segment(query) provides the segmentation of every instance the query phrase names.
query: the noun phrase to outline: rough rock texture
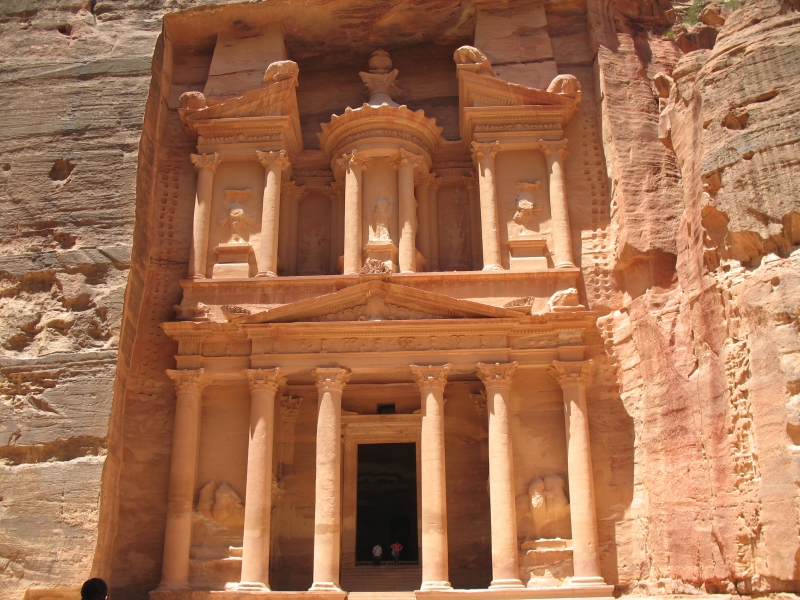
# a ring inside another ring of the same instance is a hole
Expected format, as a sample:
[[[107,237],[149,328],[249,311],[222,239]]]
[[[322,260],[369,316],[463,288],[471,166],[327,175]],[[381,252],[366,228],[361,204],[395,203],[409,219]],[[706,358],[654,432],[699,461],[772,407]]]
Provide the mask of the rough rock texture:
[[[172,243],[173,222],[187,222],[191,208],[170,200],[179,186],[194,186],[187,141],[175,112],[180,92],[202,88],[209,70],[215,25],[271,7],[276,19],[286,19],[291,57],[301,64],[301,96],[315,81],[325,85],[325,67],[347,71],[391,34],[424,55],[427,43],[445,46],[473,36],[508,81],[545,87],[555,72],[576,74],[585,96],[567,137],[586,141],[587,152],[570,156],[571,185],[597,198],[590,211],[572,216],[581,233],[584,304],[602,314],[594,344],[604,344],[590,407],[604,577],[621,592],[662,593],[797,591],[800,585],[797,476],[800,441],[800,342],[798,335],[800,211],[797,170],[800,5],[788,0],[750,0],[721,23],[706,17],[704,38],[677,44],[661,34],[677,20],[669,1],[604,0],[380,2],[265,2],[221,14],[218,1],[9,0],[0,9],[0,308],[0,597],[23,598],[26,588],[74,589],[91,573],[109,578],[118,598],[143,598],[158,582],[174,393],[162,370],[176,350],[157,326],[180,300],[178,281],[186,272],[184,249]],[[441,120],[449,139],[458,126],[447,111],[454,92],[444,83],[413,98]],[[313,146],[313,126],[329,108],[310,103],[303,137]],[[344,29],[348,51],[322,35],[330,20]],[[163,16],[176,11],[172,36],[160,37]],[[202,27],[180,27],[189,14],[202,14]]]

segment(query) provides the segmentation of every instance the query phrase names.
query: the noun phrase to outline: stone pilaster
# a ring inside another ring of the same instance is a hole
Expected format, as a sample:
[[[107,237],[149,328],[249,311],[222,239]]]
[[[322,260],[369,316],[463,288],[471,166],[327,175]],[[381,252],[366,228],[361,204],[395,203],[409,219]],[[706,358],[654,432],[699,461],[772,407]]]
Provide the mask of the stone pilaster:
[[[281,184],[282,171],[289,167],[289,161],[285,151],[269,152],[256,151],[256,158],[265,168],[261,226],[261,237],[257,277],[277,277],[277,265]]]
[[[477,372],[486,389],[489,418],[489,456],[492,554],[493,578],[490,588],[512,588],[523,587],[519,574],[519,562],[517,540],[514,473],[513,466],[513,447],[509,427],[509,406],[511,382],[517,363],[513,362],[506,364],[490,364],[478,363]]]
[[[568,205],[566,193],[566,185],[564,167],[564,160],[567,154],[567,140],[550,141],[540,140],[540,145],[547,161],[551,215],[552,221],[554,266],[558,268],[563,267],[575,267],[574,263]]]
[[[298,215],[299,205],[306,191],[305,186],[299,186],[293,181],[288,181],[281,184],[280,221],[281,228],[279,232],[278,243],[280,262],[280,267],[284,275],[290,276],[297,275],[297,259]]]
[[[193,503],[199,440],[203,390],[207,382],[204,373],[204,368],[195,370],[166,370],[167,374],[174,382],[176,393],[176,402],[170,470],[164,552],[162,567],[162,578],[158,589],[184,589],[189,587],[189,572]]]
[[[415,195],[417,203],[418,226],[417,228],[416,245],[422,255],[430,264],[430,215],[428,185],[430,174],[426,172],[418,172],[415,177]]]
[[[248,453],[241,577],[239,587],[244,589],[269,590],[269,575],[271,532],[272,463],[274,428],[274,408],[275,394],[286,381],[280,369],[248,369],[244,371],[249,384],[251,396],[250,433]]]
[[[480,204],[478,193],[478,183],[474,177],[470,176],[468,177],[462,177],[462,181],[468,191],[469,199],[470,224],[471,240],[472,264],[472,269],[476,271],[481,270],[483,262],[482,255],[482,240],[481,227]]]
[[[430,255],[429,259],[431,266],[431,271],[440,271],[439,236],[438,201],[438,190],[441,184],[442,180],[432,173],[429,177],[428,186],[429,229],[430,243]]]
[[[444,425],[444,400],[443,395],[450,364],[440,366],[410,366],[412,374],[420,389],[422,418],[420,452],[422,524],[422,590],[450,589],[448,559],[445,454]]]
[[[362,246],[362,182],[363,170],[368,167],[371,159],[354,150],[340,158],[337,162],[345,171],[345,203],[344,226],[344,261],[343,274],[357,274],[361,266]]]
[[[495,158],[500,149],[500,142],[483,143],[473,142],[472,147],[473,159],[477,162],[478,172],[482,241],[483,270],[502,270],[502,265],[500,251],[500,240],[495,173]]]
[[[319,395],[316,452],[315,520],[314,545],[313,578],[312,591],[339,590],[340,543],[341,529],[341,396],[349,376],[349,370],[341,368],[319,368],[314,371]]]
[[[189,278],[202,279],[206,277],[209,232],[213,187],[214,174],[221,161],[219,154],[213,153],[211,154],[191,154],[190,159],[198,174],[193,220],[193,234],[189,260]]]
[[[558,382],[562,389],[567,423],[568,471],[573,553],[574,576],[572,580],[572,585],[593,585],[604,584],[600,569],[591,451],[588,416],[586,402],[586,387],[588,378],[592,368],[592,360],[586,361],[567,362],[555,361],[549,370],[550,375]]]

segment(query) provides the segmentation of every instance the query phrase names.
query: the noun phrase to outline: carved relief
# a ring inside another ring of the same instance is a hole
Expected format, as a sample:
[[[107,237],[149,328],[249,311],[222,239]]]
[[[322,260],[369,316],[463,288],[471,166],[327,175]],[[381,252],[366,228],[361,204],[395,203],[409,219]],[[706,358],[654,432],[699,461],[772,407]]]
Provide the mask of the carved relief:
[[[392,200],[384,196],[382,196],[375,200],[369,219],[369,241],[390,241],[391,237],[389,229],[393,212],[393,204]]]
[[[522,235],[530,235],[537,229],[535,226],[537,219],[537,215],[542,212],[542,204],[534,197],[534,193],[539,190],[541,182],[537,180],[531,183],[527,182],[519,182],[517,185],[518,194],[509,206],[514,212],[512,219],[518,226],[517,234]]]
[[[227,558],[230,546],[240,546],[242,541],[244,520],[244,509],[241,498],[224,480],[218,487],[214,480],[210,480],[200,490],[192,521],[192,548],[191,553],[193,558],[202,559]]]
[[[382,261],[377,259],[367,258],[365,261],[364,265],[359,271],[360,275],[392,273],[392,270]]]
[[[528,488],[527,494],[517,498],[518,535],[524,540],[554,539],[555,538],[568,539],[570,535],[570,510],[569,501],[566,494],[566,480],[561,474],[551,473],[541,478],[537,476],[531,482]]]

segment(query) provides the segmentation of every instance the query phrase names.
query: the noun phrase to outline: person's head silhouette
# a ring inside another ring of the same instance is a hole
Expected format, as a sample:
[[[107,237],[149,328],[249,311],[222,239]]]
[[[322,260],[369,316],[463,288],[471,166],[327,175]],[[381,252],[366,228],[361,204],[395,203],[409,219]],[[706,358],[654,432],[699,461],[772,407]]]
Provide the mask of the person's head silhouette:
[[[100,578],[93,578],[85,581],[81,589],[81,600],[105,600],[108,598],[109,592],[108,586],[104,580]]]

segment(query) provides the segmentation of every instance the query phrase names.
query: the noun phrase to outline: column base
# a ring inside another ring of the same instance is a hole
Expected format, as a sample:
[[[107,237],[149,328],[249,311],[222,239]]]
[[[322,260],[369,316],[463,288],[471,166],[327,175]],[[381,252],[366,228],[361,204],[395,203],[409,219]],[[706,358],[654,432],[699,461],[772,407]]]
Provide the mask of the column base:
[[[169,583],[161,582],[155,591],[164,592],[170,591],[174,591],[191,590],[191,586],[188,582],[174,583]]]
[[[342,592],[341,588],[333,582],[314,582],[309,590],[313,592],[325,591],[334,592]]]
[[[555,268],[576,268],[576,265],[571,262],[567,261],[562,261],[555,265]]]
[[[424,581],[421,585],[420,590],[425,591],[429,590],[432,591],[445,591],[453,589],[449,581]]]
[[[492,581],[489,587],[490,590],[504,589],[515,588],[524,588],[524,585],[520,579],[500,579]]]
[[[573,576],[569,581],[570,585],[578,587],[587,586],[596,586],[600,585],[603,586],[607,584],[602,577],[598,576],[593,576],[583,577]]]
[[[237,591],[265,592],[271,591],[269,587],[265,583],[261,582],[240,582],[232,588]]]
[[[255,276],[257,278],[275,277],[279,276],[275,273],[270,271],[266,271],[262,272],[258,272]]]
[[[195,280],[202,280],[207,279],[204,275],[200,274],[192,274],[187,277],[188,279]]]
[[[504,270],[502,266],[497,264],[488,264],[483,267],[482,271],[500,271]]]

